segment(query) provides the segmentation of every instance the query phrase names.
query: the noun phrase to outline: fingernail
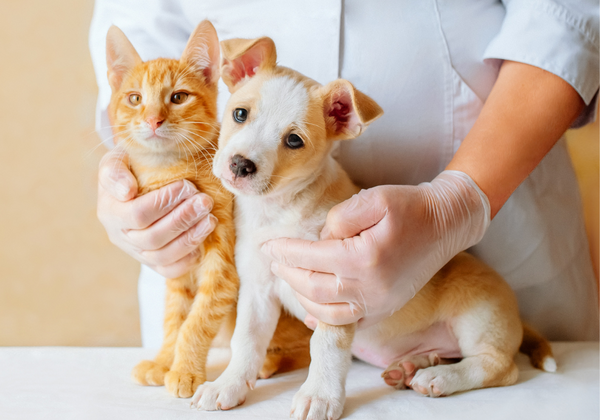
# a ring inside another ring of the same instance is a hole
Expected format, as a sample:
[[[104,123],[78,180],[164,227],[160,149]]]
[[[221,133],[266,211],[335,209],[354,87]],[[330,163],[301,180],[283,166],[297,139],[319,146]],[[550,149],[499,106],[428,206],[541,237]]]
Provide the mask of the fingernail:
[[[217,223],[217,218],[210,213],[206,218],[199,223],[193,233],[193,238],[196,239],[207,236],[213,230]]]
[[[306,316],[304,322],[305,324],[309,329],[314,330],[316,329],[317,325],[317,321],[314,317],[308,316]]]
[[[120,199],[124,200],[127,199],[130,191],[130,187],[122,182],[117,182],[115,186],[117,194],[118,194]]]
[[[213,208],[213,203],[209,196],[203,195],[199,195],[193,199],[193,208],[197,215],[203,215],[207,213]]]
[[[273,257],[271,250],[272,248],[269,241],[268,241],[264,243],[263,244],[261,247],[261,252],[266,255],[270,257]]]
[[[181,198],[187,198],[192,196],[197,193],[198,193],[198,190],[195,185],[191,182],[187,180],[183,180],[183,185],[180,195],[181,193]]]

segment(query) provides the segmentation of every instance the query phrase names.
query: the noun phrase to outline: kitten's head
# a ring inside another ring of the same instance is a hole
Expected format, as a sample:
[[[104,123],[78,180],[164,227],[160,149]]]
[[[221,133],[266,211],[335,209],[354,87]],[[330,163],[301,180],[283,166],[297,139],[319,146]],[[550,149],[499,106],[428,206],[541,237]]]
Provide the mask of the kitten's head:
[[[219,76],[219,42],[215,29],[209,21],[202,21],[191,36],[180,60],[168,59],[159,59],[143,62],[133,46],[122,31],[113,25],[107,33],[107,54],[108,78],[112,91],[109,113],[115,136],[115,143],[125,149],[130,157],[149,158],[156,162],[166,162],[170,158],[177,159],[190,154],[197,154],[199,150],[207,147],[218,130],[216,115],[217,87]]]

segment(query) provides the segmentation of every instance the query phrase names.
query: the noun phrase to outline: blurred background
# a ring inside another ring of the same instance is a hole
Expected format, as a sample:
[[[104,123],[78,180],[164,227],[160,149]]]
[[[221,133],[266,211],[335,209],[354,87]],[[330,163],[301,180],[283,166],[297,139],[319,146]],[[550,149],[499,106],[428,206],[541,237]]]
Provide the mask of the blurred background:
[[[0,50],[2,61],[0,68],[0,125],[3,129],[0,142],[0,266],[0,346],[56,345],[69,346],[140,346],[137,292],[138,263],[110,243],[95,214],[97,171],[99,160],[106,150],[94,131],[94,114],[97,89],[87,43],[89,26],[93,9],[93,0],[25,0],[0,2]],[[596,273],[598,273],[599,133],[597,123],[568,133],[569,146],[583,194],[586,221]]]

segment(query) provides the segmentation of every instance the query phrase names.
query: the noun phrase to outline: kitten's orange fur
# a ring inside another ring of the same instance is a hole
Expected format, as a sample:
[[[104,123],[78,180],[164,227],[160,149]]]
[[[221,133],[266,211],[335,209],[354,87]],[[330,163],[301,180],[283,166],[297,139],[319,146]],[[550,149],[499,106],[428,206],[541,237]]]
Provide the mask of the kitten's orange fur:
[[[234,258],[233,197],[212,174],[211,168],[219,131],[216,114],[219,46],[216,32],[209,21],[201,22],[192,35],[180,60],[160,59],[143,62],[123,33],[116,27],[111,28],[107,37],[108,76],[113,91],[109,112],[115,135],[115,144],[127,153],[131,171],[138,178],[139,196],[178,180],[185,179],[194,183],[199,190],[214,199],[212,213],[218,220],[217,226],[200,247],[199,261],[189,273],[181,277],[167,280],[166,302],[163,345],[153,361],[141,361],[133,371],[134,380],[143,385],[165,385],[170,393],[179,397],[191,397],[198,385],[206,380],[205,366],[209,348],[223,321],[235,308],[239,285]],[[268,377],[282,366],[289,371],[290,364],[285,355],[294,354],[292,368],[303,367],[309,364],[308,341],[310,334],[302,324],[288,317],[282,316],[285,331],[290,331],[290,324],[304,339],[288,345],[283,337],[274,337],[272,355],[266,362],[260,377]],[[162,121],[159,127],[165,132],[158,138],[148,134],[151,119]],[[173,95],[179,92],[187,94],[187,99],[179,104],[172,102]],[[140,104],[130,102],[131,94],[141,96]]]

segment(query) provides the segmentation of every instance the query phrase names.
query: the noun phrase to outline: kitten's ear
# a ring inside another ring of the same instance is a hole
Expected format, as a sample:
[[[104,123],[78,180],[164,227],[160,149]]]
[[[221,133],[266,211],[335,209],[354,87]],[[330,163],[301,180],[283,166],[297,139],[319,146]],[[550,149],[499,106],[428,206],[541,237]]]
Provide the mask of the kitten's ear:
[[[118,90],[126,73],[142,61],[139,55],[124,33],[117,27],[113,25],[109,29],[107,35],[106,55],[107,59],[108,77],[109,83],[113,91]]]
[[[186,61],[202,72],[208,84],[217,84],[219,77],[219,57],[220,55],[219,42],[216,30],[209,20],[203,20],[196,28],[190,37],[181,58],[182,61]]]
[[[231,93],[238,89],[242,84],[261,70],[275,68],[277,57],[275,45],[272,39],[267,37],[262,37],[255,39],[232,39],[221,42],[222,55],[221,70],[222,78],[228,87]]]
[[[367,126],[383,114],[382,108],[372,99],[355,88],[349,81],[342,79],[338,79],[320,88],[323,99],[323,110],[326,126],[327,134],[327,138],[334,140],[338,140],[351,139],[359,136]]]

